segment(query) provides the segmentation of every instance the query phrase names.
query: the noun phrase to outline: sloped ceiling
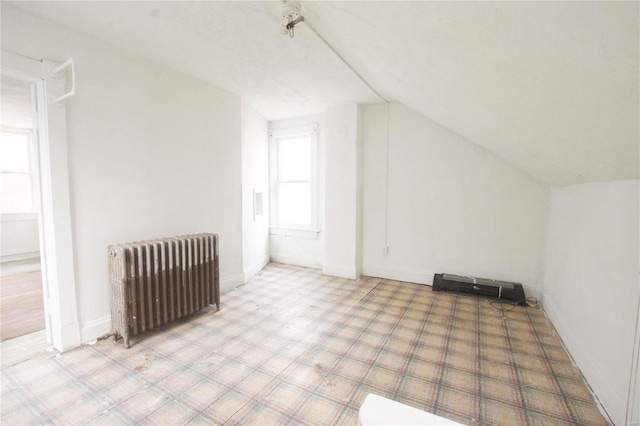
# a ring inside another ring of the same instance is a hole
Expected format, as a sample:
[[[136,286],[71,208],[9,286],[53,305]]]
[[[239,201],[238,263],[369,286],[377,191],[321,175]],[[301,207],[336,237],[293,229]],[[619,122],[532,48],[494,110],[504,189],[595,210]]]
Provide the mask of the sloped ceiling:
[[[552,186],[639,177],[640,162],[639,55],[639,2],[408,2],[302,2],[303,15],[370,84],[388,100],[401,102]],[[269,120],[299,116],[323,111],[327,107],[350,101],[375,102],[380,100],[303,24],[297,25],[294,39],[279,34],[281,2],[230,2],[14,2],[20,9],[67,26],[128,51],[239,94]]]

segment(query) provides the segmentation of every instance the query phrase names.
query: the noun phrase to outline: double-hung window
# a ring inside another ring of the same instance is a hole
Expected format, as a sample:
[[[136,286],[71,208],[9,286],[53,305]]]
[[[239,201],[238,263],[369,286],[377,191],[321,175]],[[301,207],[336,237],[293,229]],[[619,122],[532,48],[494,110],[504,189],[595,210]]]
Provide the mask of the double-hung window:
[[[271,224],[271,232],[277,234],[307,235],[312,236],[317,234],[317,142],[318,126],[314,124],[298,128],[271,130],[270,138]]]
[[[3,127],[0,139],[0,191],[2,195],[0,199],[0,212],[5,213],[22,213],[34,211],[32,160],[32,141],[30,129],[10,128]]]

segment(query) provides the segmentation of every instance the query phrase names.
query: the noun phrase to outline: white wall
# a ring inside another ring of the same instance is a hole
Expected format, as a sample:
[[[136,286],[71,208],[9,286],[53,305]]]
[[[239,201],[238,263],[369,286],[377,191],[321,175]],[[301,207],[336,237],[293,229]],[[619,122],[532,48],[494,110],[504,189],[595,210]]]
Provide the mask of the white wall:
[[[360,193],[359,158],[361,154],[358,117],[359,108],[356,102],[329,108],[325,111],[326,125],[325,167],[326,172],[325,185],[325,212],[326,224],[323,274],[355,279],[361,275],[361,268],[359,252],[360,244]]]
[[[253,108],[246,103],[242,102],[242,188],[243,260],[245,282],[247,282],[270,261],[269,233],[269,177],[268,122]],[[254,207],[254,196],[257,192],[262,194],[262,214],[256,214]]]
[[[302,237],[289,235],[270,235],[270,255],[272,261],[313,268],[322,268],[324,261],[325,227],[325,170],[323,166],[325,162],[325,119],[324,114],[313,115],[269,122],[269,129],[274,130],[300,127],[314,123],[318,124],[318,224],[320,231],[317,238]]]
[[[473,145],[463,138],[401,104],[392,103],[390,107],[390,121],[388,155],[388,255],[383,255],[385,228],[386,147],[387,111],[384,104],[369,105],[362,108],[363,155],[363,274],[428,284],[432,284],[433,273],[444,272],[521,282],[528,296],[541,297],[544,241],[548,203],[548,191],[545,186],[494,155]]]
[[[639,266],[639,211],[638,207],[640,186],[638,181],[617,181],[555,188],[551,191],[548,238],[545,260],[544,308],[579,367],[615,424],[624,424],[628,388],[631,375],[631,364],[640,289],[638,278]],[[636,405],[636,423],[638,409]]]
[[[75,58],[77,75],[77,94],[66,102],[72,225],[79,313],[82,341],[86,342],[110,331],[110,292],[107,267],[107,245],[114,243],[198,232],[217,232],[220,236],[221,284],[224,291],[243,283],[242,243],[241,156],[241,105],[239,97],[151,62],[140,59],[59,26],[23,13],[2,4],[2,48],[25,56],[63,61],[71,56]]]
[[[39,234],[37,213],[4,213],[0,215],[0,262],[16,260],[35,258],[39,257]]]

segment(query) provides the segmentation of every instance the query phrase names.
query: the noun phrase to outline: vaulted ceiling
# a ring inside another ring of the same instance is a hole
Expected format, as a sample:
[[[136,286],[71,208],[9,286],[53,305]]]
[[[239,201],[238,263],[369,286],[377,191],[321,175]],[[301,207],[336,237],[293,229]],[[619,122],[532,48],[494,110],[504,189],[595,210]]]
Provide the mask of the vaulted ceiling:
[[[304,18],[387,100],[401,102],[552,186],[640,177],[639,51],[639,2],[301,2]],[[297,25],[294,39],[280,34],[282,2],[20,2],[11,3],[23,10],[67,26],[125,50],[239,94],[269,120],[299,116],[323,111],[327,107],[347,102],[376,102],[380,100],[303,24]]]

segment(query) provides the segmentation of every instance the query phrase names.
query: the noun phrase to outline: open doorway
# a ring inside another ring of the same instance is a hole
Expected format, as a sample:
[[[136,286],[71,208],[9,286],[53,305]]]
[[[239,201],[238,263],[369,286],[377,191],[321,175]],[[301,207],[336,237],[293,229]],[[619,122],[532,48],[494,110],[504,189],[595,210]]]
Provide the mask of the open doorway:
[[[28,107],[23,104],[23,120],[25,109],[31,112],[32,127],[16,125],[3,114],[2,124],[10,140],[17,146],[28,143],[30,150],[26,152],[18,148],[6,149],[11,155],[28,157],[29,171],[25,171],[27,165],[12,171],[14,181],[18,181],[14,205],[26,206],[31,199],[33,211],[17,215],[32,220],[34,211],[38,230],[38,248],[33,251],[25,248],[26,253],[39,254],[41,269],[41,286],[42,304],[34,296],[29,303],[44,307],[44,330],[9,339],[0,343],[2,366],[11,365],[44,350],[49,346],[61,351],[77,347],[81,341],[75,283],[69,176],[67,159],[66,104],[61,100],[68,99],[75,91],[65,94],[66,66],[44,59],[38,60],[1,50],[2,60],[0,64],[2,79],[3,110],[5,109],[4,94],[6,88],[22,84],[29,88],[31,103]],[[24,273],[36,272],[38,260],[30,261],[23,259],[27,265],[22,265],[17,269]],[[35,313],[31,318],[40,330],[42,322]],[[32,187],[31,195],[27,194],[27,185]],[[14,89],[27,91],[23,86]],[[72,59],[66,62],[73,67]],[[2,241],[9,236],[3,233]],[[4,187],[1,197],[5,198]],[[32,259],[37,257],[26,255]]]
[[[45,311],[40,250],[39,202],[40,198],[38,181],[37,142],[35,103],[35,86],[32,82],[2,74],[1,80],[0,185],[0,340],[3,345],[3,355],[8,355],[7,348],[12,348],[22,355],[33,350],[43,350],[47,347]]]

